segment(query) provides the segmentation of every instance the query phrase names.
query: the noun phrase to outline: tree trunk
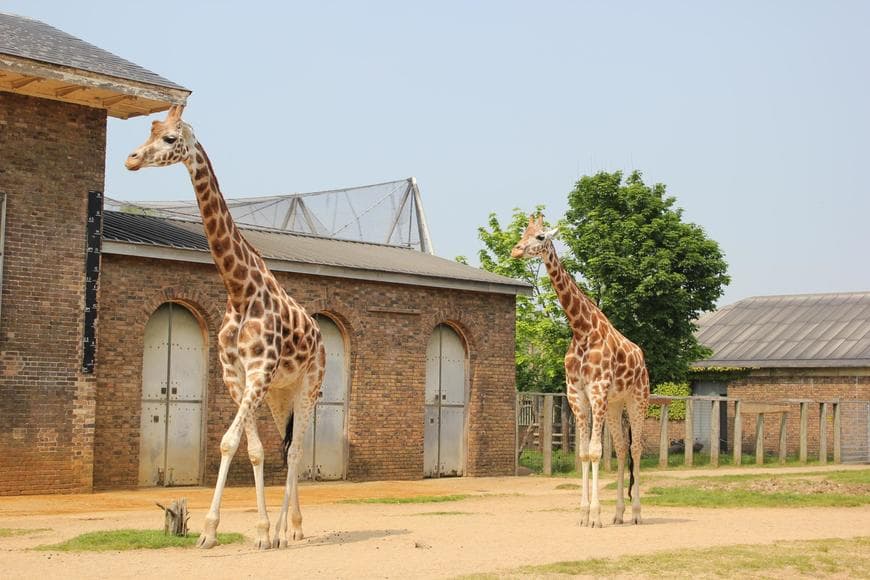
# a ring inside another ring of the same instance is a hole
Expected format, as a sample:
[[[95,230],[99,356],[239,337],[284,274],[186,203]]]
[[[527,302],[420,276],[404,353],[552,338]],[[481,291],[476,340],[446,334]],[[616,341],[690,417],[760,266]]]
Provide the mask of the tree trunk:
[[[158,503],[156,505],[165,511],[164,531],[164,535],[186,536],[188,529],[188,521],[190,517],[187,508],[187,502],[185,497],[177,500],[173,500],[168,508]]]

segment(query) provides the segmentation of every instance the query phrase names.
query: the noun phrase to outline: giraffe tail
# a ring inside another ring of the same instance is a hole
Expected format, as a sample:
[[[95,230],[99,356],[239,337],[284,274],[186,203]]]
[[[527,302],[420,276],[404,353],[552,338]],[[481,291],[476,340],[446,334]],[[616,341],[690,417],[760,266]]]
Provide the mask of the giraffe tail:
[[[283,467],[288,467],[288,457],[289,449],[292,443],[294,422],[294,414],[291,409],[288,419],[285,432],[285,436],[282,444],[283,456]]]
[[[633,500],[632,493],[635,479],[634,470],[634,462],[633,455],[631,451],[632,437],[631,423],[625,411],[623,414],[623,426],[624,430],[627,430],[628,454],[629,479],[628,494],[629,500]]]

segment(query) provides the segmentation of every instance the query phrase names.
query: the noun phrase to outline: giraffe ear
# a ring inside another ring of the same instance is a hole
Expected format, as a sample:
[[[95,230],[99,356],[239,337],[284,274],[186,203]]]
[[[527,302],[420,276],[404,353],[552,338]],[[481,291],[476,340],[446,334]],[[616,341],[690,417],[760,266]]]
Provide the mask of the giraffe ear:
[[[552,239],[556,237],[559,232],[559,230],[558,226],[546,232],[545,231],[545,235],[546,239]]]
[[[181,115],[184,109],[184,105],[172,105],[169,110],[167,117],[166,122],[177,121],[181,119]]]

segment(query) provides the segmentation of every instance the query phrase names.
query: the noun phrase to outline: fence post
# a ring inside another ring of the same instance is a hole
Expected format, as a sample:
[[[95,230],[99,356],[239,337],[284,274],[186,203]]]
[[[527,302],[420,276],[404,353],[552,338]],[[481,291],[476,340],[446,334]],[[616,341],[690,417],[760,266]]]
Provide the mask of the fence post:
[[[605,472],[610,472],[612,468],[611,458],[612,456],[612,442],[609,429],[606,421],[602,429],[602,451],[601,466]]]
[[[519,444],[519,437],[521,410],[521,395],[518,391],[515,396],[515,439],[514,468],[514,474],[516,477],[519,473],[519,457],[520,453]]]
[[[763,465],[764,461],[764,414],[759,412],[756,416],[756,465]]]
[[[541,427],[541,440],[543,463],[543,474],[548,476],[552,475],[552,438],[553,416],[553,395],[549,394],[544,394],[543,416]]]
[[[720,443],[719,439],[720,433],[720,401],[717,399],[712,402],[712,405],[710,435],[710,465],[717,468],[719,464],[719,453]]]
[[[733,464],[739,466],[742,462],[742,404],[740,400],[736,400],[734,406],[734,425],[733,448]]]
[[[800,433],[799,456],[799,460],[802,464],[807,462],[808,423],[808,402],[800,402]]]
[[[841,427],[840,406],[840,402],[838,401],[833,403],[833,461],[838,464],[841,463]]]
[[[824,466],[827,462],[827,431],[826,427],[828,410],[828,403],[822,402],[820,403],[819,422],[819,463]]]
[[[782,412],[781,415],[779,441],[779,464],[785,464],[787,457],[787,424],[788,412]]]
[[[779,462],[784,464],[788,453],[788,433],[787,429],[788,423],[788,412],[783,411],[779,420]]]
[[[693,420],[693,399],[690,397],[685,400],[685,417],[684,426],[685,428],[684,437],[685,448],[684,453],[684,464],[687,466],[693,466],[693,460],[694,431]]]
[[[668,466],[668,452],[669,444],[668,431],[669,409],[669,403],[663,403],[660,407],[660,436],[659,459],[659,467],[663,468]]]
[[[560,447],[563,452],[567,452],[570,448],[569,441],[569,422],[568,418],[569,412],[569,406],[567,400],[567,396],[561,396],[560,399],[561,432]]]

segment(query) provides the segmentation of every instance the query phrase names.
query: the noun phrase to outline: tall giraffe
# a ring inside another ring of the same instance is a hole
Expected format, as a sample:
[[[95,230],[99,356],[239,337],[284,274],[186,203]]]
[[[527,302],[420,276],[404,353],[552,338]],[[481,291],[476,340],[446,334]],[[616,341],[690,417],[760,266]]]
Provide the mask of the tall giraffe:
[[[623,493],[625,460],[630,442],[631,450],[629,496],[632,501],[632,523],[641,524],[641,512],[638,477],[642,447],[642,430],[649,401],[649,381],[642,350],[616,330],[604,314],[580,289],[571,275],[566,272],[557,254],[552,240],[558,230],[546,230],[542,216],[530,216],[528,225],[522,237],[512,251],[512,258],[542,258],[574,336],[565,358],[567,397],[578,426],[579,457],[582,463],[581,526],[602,527],[598,494],[598,472],[602,449],[602,434],[605,418],[612,436],[618,460],[616,513],[612,523],[622,524],[625,507]],[[629,420],[628,443],[624,437],[622,421],[623,409],[627,410]],[[589,462],[592,466],[591,502],[589,496]],[[588,423],[591,408],[592,428],[590,437]]]
[[[291,530],[293,540],[303,539],[297,487],[297,478],[304,434],[317,399],[325,368],[325,353],[318,325],[280,286],[257,251],[244,237],[232,219],[205,151],[181,116],[183,107],[174,105],[163,122],[153,121],[149,138],[127,158],[125,164],[128,170],[183,163],[189,171],[202,217],[205,232],[213,259],[228,294],[225,316],[217,338],[224,383],[239,409],[221,441],[221,461],[213,499],[197,546],[209,549],[218,543],[216,533],[220,517],[220,505],[229,467],[239,445],[242,431],[246,434],[249,457],[253,468],[259,515],[256,544],[259,549],[288,545],[288,506],[292,502]],[[273,540],[269,538],[270,525],[265,500],[263,468],[264,452],[258,433],[255,413],[265,398],[283,440],[284,459],[288,466],[284,497]]]

